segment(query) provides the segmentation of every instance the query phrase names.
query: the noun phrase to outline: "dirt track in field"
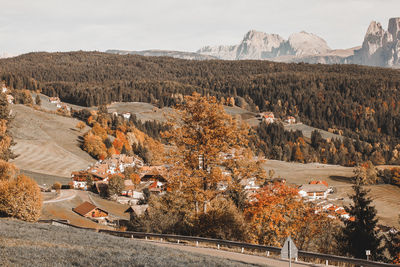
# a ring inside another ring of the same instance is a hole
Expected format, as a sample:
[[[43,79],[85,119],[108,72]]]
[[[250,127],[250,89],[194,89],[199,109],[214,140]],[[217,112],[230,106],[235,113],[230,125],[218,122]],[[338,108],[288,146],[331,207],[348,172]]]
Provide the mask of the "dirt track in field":
[[[16,145],[12,147],[13,152],[18,156],[13,162],[18,168],[35,172],[64,177],[70,177],[71,172],[85,168],[95,161],[87,153],[81,150],[79,140],[79,136],[88,129],[84,129],[80,133],[75,127],[79,120],[35,110],[32,108],[21,105],[13,105],[12,110],[14,118],[11,124],[11,133],[14,138]]]

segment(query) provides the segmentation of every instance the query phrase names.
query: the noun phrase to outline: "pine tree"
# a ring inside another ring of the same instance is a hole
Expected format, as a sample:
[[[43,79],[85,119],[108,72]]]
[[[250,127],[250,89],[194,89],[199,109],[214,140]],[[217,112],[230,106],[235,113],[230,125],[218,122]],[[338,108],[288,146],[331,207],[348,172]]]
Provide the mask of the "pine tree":
[[[350,219],[345,221],[342,233],[338,235],[338,243],[343,254],[351,255],[356,258],[366,258],[366,250],[371,250],[371,260],[382,260],[382,250],[381,243],[382,237],[379,236],[377,230],[375,230],[378,220],[376,217],[377,212],[374,206],[371,205],[372,199],[367,196],[369,190],[364,189],[358,182],[353,186],[354,194],[350,197],[354,203],[348,207],[345,207],[346,210],[354,220]]]
[[[41,104],[41,99],[39,95],[40,94],[37,94],[35,100],[36,105],[40,106]]]

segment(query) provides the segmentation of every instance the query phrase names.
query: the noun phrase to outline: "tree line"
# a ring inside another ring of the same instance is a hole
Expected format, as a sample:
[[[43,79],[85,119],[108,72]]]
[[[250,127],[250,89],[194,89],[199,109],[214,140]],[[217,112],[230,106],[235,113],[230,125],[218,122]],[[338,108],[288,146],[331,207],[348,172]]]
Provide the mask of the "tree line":
[[[374,149],[376,145],[383,148],[381,152],[386,164],[390,164],[400,139],[400,99],[398,91],[400,84],[400,73],[396,70],[350,65],[323,65],[274,63],[266,61],[192,61],[161,57],[146,57],[130,55],[123,56],[94,52],[72,52],[70,53],[32,53],[13,58],[0,60],[1,71],[0,78],[13,88],[39,90],[50,96],[59,96],[63,101],[86,106],[105,104],[115,101],[139,101],[152,103],[160,107],[172,106],[181,101],[183,95],[189,95],[195,91],[203,95],[216,96],[219,100],[245,108],[252,111],[273,111],[278,118],[288,115],[298,116],[303,123],[326,130],[330,128],[342,132],[347,138],[369,143]]]

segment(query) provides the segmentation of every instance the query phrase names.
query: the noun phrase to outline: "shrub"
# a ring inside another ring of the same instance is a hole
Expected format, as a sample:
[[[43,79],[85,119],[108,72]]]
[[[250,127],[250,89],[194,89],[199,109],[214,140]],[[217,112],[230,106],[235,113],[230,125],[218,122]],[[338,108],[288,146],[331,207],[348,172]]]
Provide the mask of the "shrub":
[[[40,190],[36,182],[30,178],[24,175],[19,175],[16,179],[0,181],[0,215],[3,216],[12,217],[23,220],[28,221],[37,221],[41,215],[42,198]]]

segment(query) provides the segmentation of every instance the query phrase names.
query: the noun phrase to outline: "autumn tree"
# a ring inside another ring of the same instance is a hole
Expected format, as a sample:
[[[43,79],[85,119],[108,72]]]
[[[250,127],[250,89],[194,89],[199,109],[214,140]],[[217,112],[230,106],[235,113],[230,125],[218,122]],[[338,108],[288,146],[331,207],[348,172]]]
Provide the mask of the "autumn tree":
[[[358,183],[364,185],[376,184],[378,182],[378,178],[377,171],[375,167],[372,163],[373,162],[368,161],[368,162],[363,163],[356,167],[353,172],[354,174],[353,179],[355,183]]]
[[[108,194],[111,196],[116,195],[120,195],[122,192],[124,188],[124,179],[119,175],[114,175],[109,178],[108,189]]]
[[[296,188],[280,183],[275,183],[263,187],[254,197],[254,199],[245,210],[245,215],[250,227],[251,238],[255,243],[276,246],[281,246],[283,241],[290,235],[301,249],[306,248],[311,242],[313,237],[319,234],[321,228],[316,223],[319,219],[323,219],[322,215],[315,215],[315,209],[302,201]]]
[[[226,177],[221,172],[217,170],[224,160],[224,155],[247,144],[248,128],[225,113],[222,105],[220,105],[215,97],[201,97],[197,92],[190,96],[186,96],[183,103],[178,105],[175,110],[178,116],[170,121],[170,131],[165,132],[164,136],[174,148],[170,150],[166,157],[171,162],[172,166],[170,173],[170,184],[173,189],[183,191],[187,197],[194,199],[197,203],[202,203],[211,199],[215,193],[219,182],[226,180]]]
[[[254,160],[254,157],[252,151],[248,149],[241,149],[239,154],[237,151],[222,163],[226,170],[230,173],[227,193],[240,211],[244,210],[247,203],[247,194],[245,188],[245,184],[249,182],[254,182],[258,186],[263,186],[266,181],[267,175],[261,164],[264,162],[261,160]]]
[[[83,121],[79,121],[76,125],[75,127],[78,129],[79,129],[80,133],[86,126],[85,123]]]
[[[57,193],[61,193],[60,192],[62,186],[60,182],[55,182],[52,187],[53,187],[54,191],[55,189]]]
[[[370,250],[372,259],[375,260],[382,260],[382,251],[381,242],[382,238],[376,229],[378,221],[376,217],[377,212],[374,206],[371,205],[372,199],[367,196],[369,191],[363,188],[360,183],[357,183],[353,186],[354,194],[350,196],[353,203],[345,209],[354,220],[346,220],[344,223],[343,232],[337,238],[341,246],[340,245],[341,250],[344,255],[350,255],[357,258],[366,258],[365,250]]]
[[[42,203],[42,196],[39,188],[36,182],[30,178],[24,175],[19,175],[16,179],[6,180],[0,180],[0,216],[5,216],[12,217],[23,220],[28,221],[36,221],[40,218]]]
[[[5,94],[0,93],[0,159],[6,161],[7,161],[16,157],[15,156],[12,152],[10,148],[13,143],[12,137],[10,136],[8,126],[10,122],[10,118],[9,116],[10,112],[9,105],[6,98]]]
[[[133,184],[137,185],[140,184],[140,177],[137,173],[137,168],[133,167],[126,167],[124,170],[124,175],[126,179],[131,179],[133,183]]]
[[[218,196],[211,201],[199,215],[196,219],[194,226],[194,230],[196,230],[196,234],[206,237],[229,240],[247,241],[249,235],[248,232],[248,228],[244,218],[243,214],[230,199],[227,199],[222,196]]]
[[[83,146],[84,150],[86,151],[92,156],[98,159],[105,159],[107,156],[107,151],[104,143],[103,142],[101,137],[93,134],[90,130],[84,137],[84,141]]]

